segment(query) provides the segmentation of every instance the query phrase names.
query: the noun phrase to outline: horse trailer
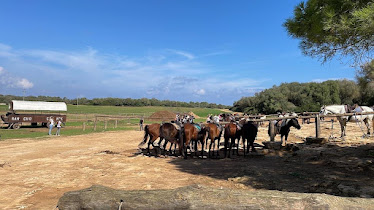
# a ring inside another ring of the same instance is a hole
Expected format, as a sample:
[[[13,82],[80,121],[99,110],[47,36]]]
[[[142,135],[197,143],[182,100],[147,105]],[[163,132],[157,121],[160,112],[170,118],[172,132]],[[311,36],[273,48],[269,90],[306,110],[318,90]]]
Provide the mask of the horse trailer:
[[[67,107],[66,103],[62,102],[53,102],[31,101],[26,101],[12,100],[9,106],[9,111],[4,115],[0,116],[3,122],[8,125],[8,129],[18,129],[24,124],[30,124],[37,127],[38,123],[43,126],[48,126],[51,118],[55,121],[55,122],[59,120],[63,123],[66,123],[66,114],[60,114],[60,112],[67,112]],[[16,111],[23,111],[26,113],[16,113]],[[41,113],[46,110],[49,113]],[[35,113],[29,113],[33,111]],[[55,113],[58,112],[58,114]]]

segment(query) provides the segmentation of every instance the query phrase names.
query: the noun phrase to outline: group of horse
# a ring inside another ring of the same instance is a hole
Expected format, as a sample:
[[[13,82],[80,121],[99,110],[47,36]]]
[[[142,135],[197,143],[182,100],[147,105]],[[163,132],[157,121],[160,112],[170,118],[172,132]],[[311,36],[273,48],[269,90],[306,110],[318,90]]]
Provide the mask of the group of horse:
[[[330,114],[336,114],[343,115],[349,113],[352,115],[348,116],[338,116],[337,119],[339,121],[341,128],[341,137],[347,136],[346,135],[346,130],[347,122],[354,122],[360,125],[361,128],[361,123],[364,123],[366,125],[367,131],[366,135],[370,135],[370,123],[372,123],[373,129],[373,133],[374,131],[374,118],[373,109],[372,107],[364,106],[358,106],[357,104],[352,106],[348,105],[336,105],[322,106],[320,112],[321,115],[326,116]],[[364,114],[364,113],[368,113],[369,114]]]
[[[224,158],[229,157],[235,153],[239,156],[239,147],[241,142],[243,150],[243,155],[246,156],[250,151],[255,152],[254,142],[257,136],[259,123],[254,121],[249,118],[242,118],[242,119],[230,122],[222,126],[216,123],[205,123],[195,124],[191,123],[177,124],[173,122],[169,122],[160,124],[156,123],[145,126],[144,132],[145,132],[143,141],[138,146],[144,145],[148,140],[147,154],[150,155],[150,145],[152,145],[157,156],[157,147],[161,148],[161,154],[165,155],[167,152],[171,155],[177,155],[176,151],[177,145],[179,150],[179,154],[186,158],[188,149],[190,150],[192,155],[198,156],[198,143],[201,143],[201,157],[204,157],[204,147],[206,150],[209,142],[208,158],[213,157],[220,158],[220,145],[221,137],[224,136]],[[374,119],[373,108],[365,106],[359,106],[353,107],[345,105],[330,105],[321,107],[320,116],[324,117],[330,114],[336,114],[355,113],[350,116],[338,116],[337,118],[341,126],[341,137],[345,136],[347,122],[354,122],[359,123],[364,122],[368,130],[366,134],[370,134],[370,122],[373,122],[373,131],[374,129]],[[300,129],[301,127],[298,121],[297,115],[293,114],[280,116],[278,117],[294,117],[290,119],[276,120],[269,120],[269,129],[268,133],[271,137],[270,128],[271,124],[275,127],[274,132],[281,135],[281,143],[283,146],[283,137],[286,145],[291,126]],[[159,137],[159,141],[156,147],[155,142]],[[170,144],[168,152],[166,147],[169,142]],[[367,114],[362,114],[366,112],[372,112]]]
[[[167,144],[170,143],[169,152],[168,150],[169,155],[176,155],[176,147],[178,146],[179,150],[179,154],[186,158],[188,149],[190,149],[192,155],[198,156],[198,143],[201,143],[201,157],[204,157],[204,145],[206,150],[209,142],[208,158],[213,157],[220,158],[220,145],[221,137],[224,136],[224,158],[228,157],[229,159],[235,152],[239,157],[239,149],[240,143],[242,143],[243,155],[246,156],[250,151],[255,152],[254,142],[257,136],[258,130],[258,123],[245,118],[243,118],[238,121],[232,121],[223,126],[215,123],[209,123],[193,124],[189,123],[181,124],[177,124],[173,122],[169,122],[160,124],[156,123],[145,126],[144,132],[145,132],[143,141],[138,145],[141,146],[148,142],[147,150],[147,155],[150,155],[150,145],[152,145],[157,157],[157,151],[156,146],[163,150],[160,152],[164,155],[167,153],[166,148]],[[286,142],[291,126],[300,129],[300,126],[297,119],[287,119],[282,122],[276,121],[270,123],[275,123],[275,130],[276,134],[281,134],[281,139],[285,138]],[[159,138],[157,146],[155,145],[155,141]],[[174,151],[172,149],[174,145]]]

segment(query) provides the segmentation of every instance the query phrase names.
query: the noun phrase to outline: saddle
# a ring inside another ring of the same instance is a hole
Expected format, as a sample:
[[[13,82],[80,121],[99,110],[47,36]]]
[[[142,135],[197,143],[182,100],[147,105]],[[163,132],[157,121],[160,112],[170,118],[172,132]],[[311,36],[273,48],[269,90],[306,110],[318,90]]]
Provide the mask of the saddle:
[[[220,132],[222,131],[222,126],[219,124],[214,123],[217,127]]]
[[[176,123],[171,122],[171,123],[179,132],[181,130],[181,126]]]
[[[237,130],[241,130],[243,126],[243,125],[238,122],[235,122],[235,124],[237,128]]]
[[[273,123],[275,126],[275,131],[276,133],[280,133],[281,128],[283,125],[284,123],[285,125],[285,120],[281,120],[277,121],[273,121]]]
[[[198,131],[199,133],[201,130],[201,129],[200,125],[196,124],[193,124],[194,126]]]

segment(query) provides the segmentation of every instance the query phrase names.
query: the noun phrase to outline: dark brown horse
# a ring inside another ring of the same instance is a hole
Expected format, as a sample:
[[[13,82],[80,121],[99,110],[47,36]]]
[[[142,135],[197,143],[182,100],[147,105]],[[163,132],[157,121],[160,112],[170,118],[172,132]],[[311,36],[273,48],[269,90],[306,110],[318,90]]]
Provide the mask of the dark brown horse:
[[[255,152],[254,142],[258,132],[258,124],[254,122],[248,122],[244,124],[242,128],[242,135],[243,147],[244,157],[249,151],[250,147],[252,147],[252,151]],[[247,151],[246,148],[246,140],[247,142]]]
[[[235,140],[239,137],[240,140],[240,135],[241,131],[238,129],[236,124],[232,122],[228,124],[226,124],[225,128],[224,137],[225,141],[224,156],[230,158],[231,156],[231,151],[232,147],[235,143]],[[238,153],[239,143],[238,141],[237,150],[237,155]],[[227,148],[229,148],[228,156],[227,154]]]
[[[203,153],[206,135],[207,135],[207,130],[205,126],[204,125],[200,126],[200,130],[197,128],[195,124],[194,124],[186,123],[188,124],[184,124],[184,158],[187,159],[187,146],[192,142],[193,142],[195,147],[194,146],[195,154],[196,154],[197,149],[197,145],[198,141],[200,141],[202,145],[201,150],[201,156],[203,159]]]
[[[139,147],[143,145],[147,142],[148,137],[149,135],[149,138],[147,150],[147,155],[151,156],[150,155],[150,145],[152,144],[153,147],[155,151],[157,157],[157,151],[155,148],[154,144],[153,144],[156,139],[160,137],[160,124],[156,123],[153,124],[147,125],[146,125],[144,129],[144,133],[145,133],[143,141],[138,145]],[[160,145],[161,140],[161,138],[159,143]]]
[[[178,145],[179,149],[179,152],[182,156],[183,146],[183,139],[182,130],[178,130],[173,124],[169,123],[165,123],[160,126],[160,141],[162,141],[162,139],[165,139],[164,148],[165,148],[167,143],[169,142],[172,144]],[[171,152],[171,148],[170,146],[169,153]]]
[[[219,157],[219,152],[220,140],[222,133],[223,130],[222,127],[220,129],[216,124],[212,123],[209,123],[205,124],[205,125],[207,129],[208,133],[206,140],[206,143],[208,143],[208,139],[210,139],[210,143],[209,148],[208,157],[210,157],[211,150],[212,144],[213,146],[213,156],[214,158],[215,141],[218,140],[217,149],[217,157]]]

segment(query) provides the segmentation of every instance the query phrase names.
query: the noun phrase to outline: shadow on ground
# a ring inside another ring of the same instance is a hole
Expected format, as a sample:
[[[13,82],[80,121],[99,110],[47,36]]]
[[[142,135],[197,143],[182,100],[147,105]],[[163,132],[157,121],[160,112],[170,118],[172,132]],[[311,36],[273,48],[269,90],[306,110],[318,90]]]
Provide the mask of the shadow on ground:
[[[190,158],[186,160],[180,158],[176,159],[171,159],[170,163],[175,165],[181,171],[196,175],[202,175],[214,178],[242,184],[253,188],[293,192],[310,193],[323,193],[340,196],[349,197],[363,197],[374,198],[374,144],[344,146],[344,144],[334,143],[330,143],[322,146],[299,144],[295,145],[297,151],[272,151],[259,149],[257,154],[248,157],[236,156],[230,159],[212,159]]]

